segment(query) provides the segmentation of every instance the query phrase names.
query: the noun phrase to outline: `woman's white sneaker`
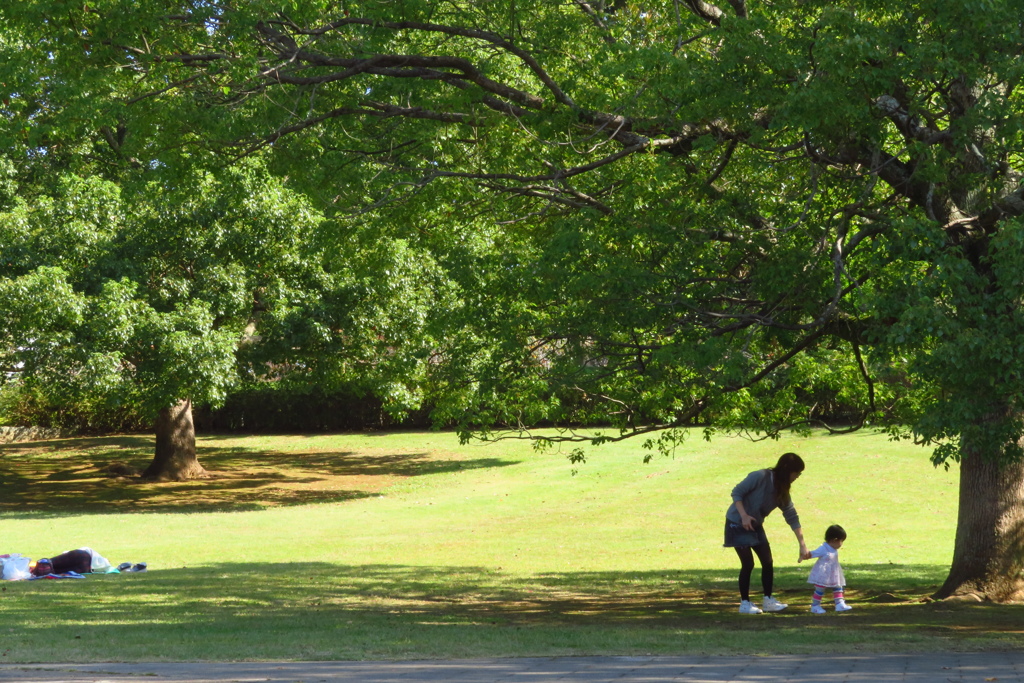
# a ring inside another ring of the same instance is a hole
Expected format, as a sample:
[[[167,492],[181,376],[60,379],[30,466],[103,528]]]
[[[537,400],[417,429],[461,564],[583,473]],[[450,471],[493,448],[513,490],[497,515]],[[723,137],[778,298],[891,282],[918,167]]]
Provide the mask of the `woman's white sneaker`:
[[[763,600],[763,611],[768,612],[778,612],[782,611],[788,607],[788,604],[782,603],[772,596],[765,596]]]
[[[848,611],[853,608],[845,603],[845,600],[840,599],[835,602],[835,612],[841,612]]]
[[[751,602],[747,600],[743,600],[739,607],[739,613],[744,614],[759,614],[763,611]]]

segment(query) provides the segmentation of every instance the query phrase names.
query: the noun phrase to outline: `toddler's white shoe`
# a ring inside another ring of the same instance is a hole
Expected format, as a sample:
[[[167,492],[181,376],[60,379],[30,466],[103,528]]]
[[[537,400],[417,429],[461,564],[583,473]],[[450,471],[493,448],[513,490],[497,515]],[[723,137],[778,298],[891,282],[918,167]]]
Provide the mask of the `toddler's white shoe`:
[[[741,601],[739,608],[739,613],[744,614],[759,614],[763,611],[748,600],[744,600],[746,601]]]
[[[853,608],[845,603],[845,600],[838,600],[835,604],[835,612],[841,612],[848,611]]]
[[[768,612],[778,612],[782,611],[788,607],[788,604],[782,603],[772,596],[766,596],[763,600],[763,611]]]
[[[813,614],[825,614],[826,610],[819,604],[811,605],[810,612]]]

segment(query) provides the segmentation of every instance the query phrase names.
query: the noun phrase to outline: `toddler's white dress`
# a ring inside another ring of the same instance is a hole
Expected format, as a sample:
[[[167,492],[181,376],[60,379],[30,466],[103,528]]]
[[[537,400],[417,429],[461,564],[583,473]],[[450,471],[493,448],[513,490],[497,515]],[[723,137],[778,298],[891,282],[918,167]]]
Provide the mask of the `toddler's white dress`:
[[[811,556],[818,558],[809,575],[808,583],[829,587],[840,587],[845,586],[845,578],[838,559],[838,550],[825,542],[818,548],[811,552]]]

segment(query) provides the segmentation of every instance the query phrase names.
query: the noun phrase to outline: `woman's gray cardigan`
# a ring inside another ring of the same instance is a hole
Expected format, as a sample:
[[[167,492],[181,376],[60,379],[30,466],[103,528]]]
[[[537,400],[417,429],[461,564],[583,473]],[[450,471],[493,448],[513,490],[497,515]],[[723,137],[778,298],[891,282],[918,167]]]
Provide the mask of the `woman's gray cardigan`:
[[[774,488],[773,471],[769,469],[763,469],[752,472],[732,490],[732,502],[726,514],[727,521],[740,524],[742,519],[736,506],[736,501],[742,501],[747,514],[754,518],[758,526],[762,526],[765,518],[776,508],[780,508],[785,520],[793,530],[801,528],[798,514],[791,500],[782,506],[778,505]]]

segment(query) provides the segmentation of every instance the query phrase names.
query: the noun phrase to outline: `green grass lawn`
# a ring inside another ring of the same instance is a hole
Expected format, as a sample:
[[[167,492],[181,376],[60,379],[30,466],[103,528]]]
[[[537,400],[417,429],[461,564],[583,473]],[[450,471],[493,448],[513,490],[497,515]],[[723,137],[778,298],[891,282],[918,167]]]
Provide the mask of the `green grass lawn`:
[[[733,438],[688,441],[673,458],[658,457],[645,465],[639,442],[592,448],[587,463],[575,468],[559,453],[538,454],[525,442],[461,446],[451,433],[378,434],[199,438],[200,459],[214,476],[206,481],[156,484],[117,475],[146,465],[153,440],[144,435],[0,445],[0,510],[4,527],[2,552],[18,552],[35,558],[89,545],[114,562],[149,562],[147,574],[93,575],[83,580],[4,582],[0,588],[0,662],[151,660],[341,659],[604,654],[757,653],[1019,649],[1024,606],[922,602],[944,578],[952,550],[957,496],[956,471],[934,470],[923,450],[869,433],[753,443]],[[748,471],[770,465],[786,449],[801,453],[808,467],[793,491],[810,547],[816,547],[828,524],[841,523],[850,535],[841,553],[852,613],[810,616],[806,563],[798,565],[796,540],[777,512],[766,524],[776,555],[778,595],[792,606],[782,615],[738,615],[735,554],[721,547],[723,517],[731,489]]]

